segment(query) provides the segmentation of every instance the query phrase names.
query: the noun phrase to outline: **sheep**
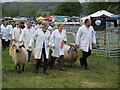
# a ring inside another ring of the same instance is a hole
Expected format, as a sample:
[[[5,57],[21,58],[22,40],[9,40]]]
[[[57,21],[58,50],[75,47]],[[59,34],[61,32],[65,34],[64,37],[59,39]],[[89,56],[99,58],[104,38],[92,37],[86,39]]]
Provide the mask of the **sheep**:
[[[70,46],[66,45],[64,45],[64,59],[65,63],[69,63],[71,68],[73,65],[77,60],[79,56],[79,53],[77,47],[73,44],[74,45],[71,44]],[[59,58],[55,58],[58,60],[56,60],[58,63],[59,65],[60,63],[59,59],[60,60]],[[51,61],[51,60],[52,59],[48,60]],[[50,53],[50,55],[51,55],[51,54]]]
[[[27,63],[28,58],[28,54],[25,48],[24,47],[23,43],[22,43],[17,42],[13,43],[9,50],[9,55],[12,56],[12,59],[15,65],[16,70],[18,66],[19,67],[18,71],[20,74],[21,70],[21,65],[22,67],[22,71],[24,71],[25,64]]]
[[[69,45],[71,46],[66,45],[64,46],[65,50],[64,48],[64,55],[65,53],[64,57],[65,63],[70,63],[71,68],[75,62],[76,62],[78,57],[79,57],[79,53],[77,47],[76,49],[75,45]],[[32,56],[32,63],[35,64],[36,64],[35,59],[35,52],[33,49]],[[51,59],[52,51],[50,48],[49,52],[49,56],[48,61],[52,60]],[[59,60],[57,57],[57,61],[59,64]],[[70,50],[70,52],[67,51]]]
[[[70,63],[71,68],[73,65],[77,60],[79,56],[79,54],[78,50],[75,45],[69,45],[71,46],[65,45],[64,48],[65,48],[64,51],[64,57],[65,63]]]

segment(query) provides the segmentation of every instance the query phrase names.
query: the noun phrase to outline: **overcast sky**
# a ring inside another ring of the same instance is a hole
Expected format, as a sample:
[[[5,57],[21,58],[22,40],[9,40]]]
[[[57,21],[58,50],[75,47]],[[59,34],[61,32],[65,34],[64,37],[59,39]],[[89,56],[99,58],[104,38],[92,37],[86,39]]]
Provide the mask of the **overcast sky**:
[[[0,2],[11,2],[15,1],[22,2],[44,2],[42,1],[47,2],[61,2],[65,0],[0,0]],[[86,2],[92,1],[92,0],[80,0],[78,1],[83,2],[88,1]],[[108,1],[116,2],[120,1],[120,0],[105,0]],[[67,1],[72,1],[72,2],[76,0],[69,0]],[[100,3],[100,0],[93,0],[94,1],[99,1]]]
[[[31,0],[0,0],[2,2],[11,2],[15,1],[22,2],[43,2],[43,0],[33,0],[35,1]],[[44,0],[44,2],[60,2],[65,0]],[[81,2],[85,2],[85,0],[78,0]],[[72,1],[74,0],[70,0]],[[90,0],[88,0],[88,1],[89,1]]]

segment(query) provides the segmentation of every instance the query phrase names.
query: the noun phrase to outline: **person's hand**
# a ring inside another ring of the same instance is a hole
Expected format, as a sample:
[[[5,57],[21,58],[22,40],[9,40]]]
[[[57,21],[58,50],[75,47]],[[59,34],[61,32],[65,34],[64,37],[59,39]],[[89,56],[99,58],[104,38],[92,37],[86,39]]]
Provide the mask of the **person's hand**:
[[[94,43],[93,46],[96,47],[96,43]]]
[[[55,49],[55,46],[52,46],[53,49]]]
[[[46,46],[49,47],[51,47],[51,45]]]
[[[22,41],[19,42],[22,43]]]
[[[79,46],[78,45],[74,46],[78,49],[79,49]]]
[[[64,40],[63,40],[64,43],[68,42]]]
[[[31,46],[27,47],[30,49],[31,49]]]
[[[11,39],[15,42],[16,42],[16,39]]]

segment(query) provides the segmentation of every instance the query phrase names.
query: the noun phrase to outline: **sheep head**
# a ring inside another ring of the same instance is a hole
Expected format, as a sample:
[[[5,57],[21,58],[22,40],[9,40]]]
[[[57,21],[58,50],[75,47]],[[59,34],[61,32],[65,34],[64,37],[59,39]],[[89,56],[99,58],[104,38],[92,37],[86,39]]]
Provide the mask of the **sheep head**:
[[[75,52],[79,51],[78,50],[75,44],[70,44],[70,50]]]
[[[19,53],[22,49],[23,46],[24,48],[24,44],[23,43],[15,42],[12,44],[12,48],[16,50],[16,53]]]

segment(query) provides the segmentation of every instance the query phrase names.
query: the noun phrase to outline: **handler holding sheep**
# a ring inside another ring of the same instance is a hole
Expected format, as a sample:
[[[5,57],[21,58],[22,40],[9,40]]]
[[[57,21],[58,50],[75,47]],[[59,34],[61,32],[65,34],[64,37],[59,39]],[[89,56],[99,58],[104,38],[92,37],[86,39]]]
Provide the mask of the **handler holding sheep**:
[[[29,47],[29,45],[30,39],[34,32],[35,32],[35,28],[32,27],[32,22],[27,22],[27,27],[23,29],[23,30],[20,36],[20,42],[22,43],[23,40],[25,47],[28,52],[28,61],[30,61],[31,52],[28,47]]]
[[[36,30],[32,37],[31,37],[29,45],[29,48],[31,48],[34,42],[34,40],[36,40],[35,49],[35,56],[36,64],[35,73],[38,73],[38,69],[41,63],[42,59],[42,55],[44,55],[44,65],[43,74],[45,74],[46,76],[47,72],[46,71],[48,66],[48,62],[49,50],[49,45],[50,47],[49,42],[50,33],[48,29],[49,25],[50,24],[46,21],[43,21],[42,24],[42,28]]]
[[[76,43],[78,46],[78,48],[79,46],[82,51],[82,58],[80,58],[80,62],[81,66],[85,68],[85,69],[89,69],[88,66],[87,62],[87,58],[91,55],[92,44],[92,42],[95,47],[96,45],[96,40],[94,28],[91,26],[92,21],[90,19],[86,19],[85,21],[85,25],[81,26],[78,31],[76,37]]]
[[[56,58],[59,58],[59,60],[61,68],[60,67],[61,71],[65,71],[64,66],[64,45],[67,41],[66,30],[63,30],[63,24],[58,24],[58,27],[56,28],[59,28],[53,31],[51,37],[50,38],[51,44],[52,42],[53,51],[51,59],[51,62],[49,64],[51,69],[53,66]]]
[[[18,42],[20,38],[20,36],[22,32],[21,23],[20,22],[16,22],[16,28],[15,26],[12,32],[12,39],[14,42]]]

